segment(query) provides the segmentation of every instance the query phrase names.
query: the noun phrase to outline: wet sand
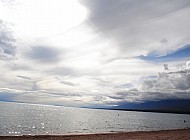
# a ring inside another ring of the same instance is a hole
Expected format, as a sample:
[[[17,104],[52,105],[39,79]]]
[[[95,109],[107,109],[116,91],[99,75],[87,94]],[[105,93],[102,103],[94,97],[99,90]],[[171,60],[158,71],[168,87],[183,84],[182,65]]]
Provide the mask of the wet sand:
[[[0,140],[190,140],[190,129],[182,129],[180,130],[166,130],[158,131],[140,132],[127,132],[115,133],[97,134],[92,134],[74,135],[48,135],[30,136],[0,136]]]

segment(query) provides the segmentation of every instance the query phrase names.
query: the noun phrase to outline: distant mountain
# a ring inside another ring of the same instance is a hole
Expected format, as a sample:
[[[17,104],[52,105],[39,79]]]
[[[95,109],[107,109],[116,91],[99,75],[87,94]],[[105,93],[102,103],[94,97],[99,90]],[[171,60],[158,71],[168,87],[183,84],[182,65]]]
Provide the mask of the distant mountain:
[[[124,103],[124,104],[113,107],[111,109],[128,110],[144,111],[157,112],[161,112],[178,113],[185,113],[190,114],[190,99],[171,99],[166,100],[154,101],[149,101],[142,103]]]

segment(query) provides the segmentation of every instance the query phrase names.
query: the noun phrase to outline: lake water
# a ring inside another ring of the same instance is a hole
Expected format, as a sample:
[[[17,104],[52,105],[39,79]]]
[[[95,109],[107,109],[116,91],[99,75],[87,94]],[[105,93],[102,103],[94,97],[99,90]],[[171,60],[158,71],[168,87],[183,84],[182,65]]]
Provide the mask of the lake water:
[[[98,133],[117,132],[126,131],[124,132],[133,131],[141,131],[158,130],[171,129],[186,128],[190,128],[190,115],[178,114],[171,114],[143,112],[122,111],[108,110],[87,109],[81,108],[62,107],[58,106],[42,105],[23,104],[17,103],[12,103],[0,102],[0,135],[39,135],[46,134],[44,135],[57,134],[71,134]],[[186,120],[186,122],[183,121]]]

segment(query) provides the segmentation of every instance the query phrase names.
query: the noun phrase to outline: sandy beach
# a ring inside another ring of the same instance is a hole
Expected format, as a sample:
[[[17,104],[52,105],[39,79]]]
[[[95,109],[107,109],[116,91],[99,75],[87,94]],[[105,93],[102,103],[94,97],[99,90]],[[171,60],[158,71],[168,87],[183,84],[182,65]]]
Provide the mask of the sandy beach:
[[[126,132],[116,133],[98,134],[92,134],[74,135],[49,135],[31,136],[0,136],[0,139],[3,140],[190,140],[190,129],[183,129],[179,130],[166,130],[158,131],[140,132]]]

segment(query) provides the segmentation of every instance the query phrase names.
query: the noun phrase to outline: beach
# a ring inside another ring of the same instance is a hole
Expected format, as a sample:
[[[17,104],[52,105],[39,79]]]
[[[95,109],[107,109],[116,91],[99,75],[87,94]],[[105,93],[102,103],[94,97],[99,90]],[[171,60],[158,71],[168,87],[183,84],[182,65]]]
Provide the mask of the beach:
[[[100,134],[90,134],[72,135],[47,135],[29,136],[0,136],[0,139],[3,140],[180,140],[190,140],[190,129],[181,129],[177,130],[167,130],[155,131],[129,132],[110,133]]]

